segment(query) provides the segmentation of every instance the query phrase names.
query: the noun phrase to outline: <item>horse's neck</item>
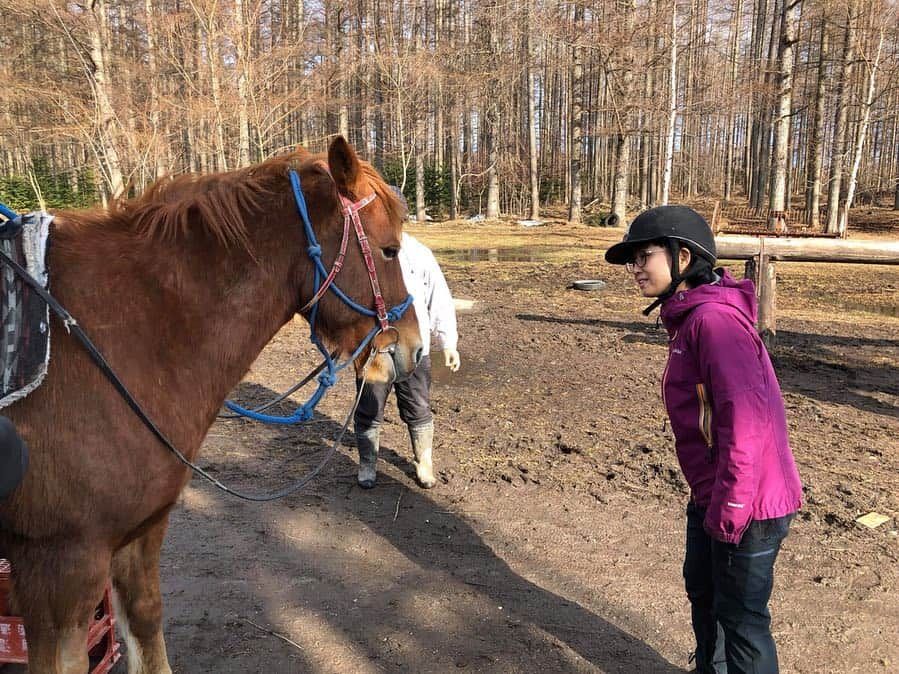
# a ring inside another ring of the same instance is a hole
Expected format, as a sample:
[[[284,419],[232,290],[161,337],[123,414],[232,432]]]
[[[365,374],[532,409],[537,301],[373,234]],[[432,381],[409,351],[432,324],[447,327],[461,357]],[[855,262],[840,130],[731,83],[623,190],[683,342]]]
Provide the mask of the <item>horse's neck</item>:
[[[202,416],[214,415],[222,400],[244,374],[265,345],[290,316],[294,303],[291,278],[291,254],[282,245],[255,251],[256,260],[241,249],[228,251],[219,247],[211,253],[208,247],[146,241],[135,237],[130,241],[124,235],[101,242],[94,248],[60,242],[59,278],[55,283],[64,302],[71,300],[69,309],[95,339],[116,369],[131,371],[130,380],[142,383],[141,374],[150,371],[155,375],[145,379],[145,386],[160,386],[171,392],[173,405],[189,405]]]

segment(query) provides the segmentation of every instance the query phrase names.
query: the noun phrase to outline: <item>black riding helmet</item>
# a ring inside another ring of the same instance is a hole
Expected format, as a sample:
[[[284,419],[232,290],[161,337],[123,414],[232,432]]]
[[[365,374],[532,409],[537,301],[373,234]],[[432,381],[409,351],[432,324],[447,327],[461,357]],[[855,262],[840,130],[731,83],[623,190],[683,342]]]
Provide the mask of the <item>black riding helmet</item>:
[[[610,263],[622,265],[632,260],[636,248],[655,241],[666,246],[671,254],[671,272],[672,282],[668,289],[643,311],[647,315],[657,306],[673,295],[677,287],[684,281],[708,282],[713,277],[712,272],[716,259],[716,247],[713,233],[705,219],[691,208],[677,205],[667,205],[646,210],[632,221],[622,241],[609,248],[605,254],[605,260]],[[692,263],[683,273],[679,272],[677,262],[681,246],[685,246],[692,252]]]

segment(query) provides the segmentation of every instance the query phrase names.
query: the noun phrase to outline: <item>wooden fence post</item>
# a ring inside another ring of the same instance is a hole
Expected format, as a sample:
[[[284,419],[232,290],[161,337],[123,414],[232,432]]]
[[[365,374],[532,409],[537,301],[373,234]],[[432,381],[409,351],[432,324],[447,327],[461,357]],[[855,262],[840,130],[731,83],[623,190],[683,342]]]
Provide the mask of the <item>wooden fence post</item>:
[[[746,260],[744,267],[744,279],[752,280],[756,288],[756,294],[758,294],[758,269],[757,258],[751,257]]]
[[[767,254],[760,254],[758,267],[759,287],[758,331],[767,349],[771,352],[776,344],[776,274],[775,265]]]

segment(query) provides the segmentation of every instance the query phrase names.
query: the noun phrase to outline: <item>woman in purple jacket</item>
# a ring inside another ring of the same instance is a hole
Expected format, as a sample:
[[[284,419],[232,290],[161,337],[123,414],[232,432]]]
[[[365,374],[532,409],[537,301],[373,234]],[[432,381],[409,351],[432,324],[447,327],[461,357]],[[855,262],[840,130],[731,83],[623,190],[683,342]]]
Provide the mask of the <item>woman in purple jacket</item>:
[[[648,314],[661,303],[661,319],[669,335],[669,355],[662,383],[663,396],[676,442],[676,454],[692,494],[687,509],[686,551],[683,571],[696,641],[696,672],[775,674],[778,670],[776,648],[771,634],[768,602],[772,591],[774,563],[793,516],[801,505],[801,485],[789,444],[783,399],[769,356],[754,327],[757,305],[752,281],[735,281],[725,269],[714,269],[716,250],[713,234],[705,220],[693,210],[682,206],[662,206],[642,212],[631,224],[623,240],[605,252],[607,262],[626,265],[644,297],[657,298],[643,313]]]

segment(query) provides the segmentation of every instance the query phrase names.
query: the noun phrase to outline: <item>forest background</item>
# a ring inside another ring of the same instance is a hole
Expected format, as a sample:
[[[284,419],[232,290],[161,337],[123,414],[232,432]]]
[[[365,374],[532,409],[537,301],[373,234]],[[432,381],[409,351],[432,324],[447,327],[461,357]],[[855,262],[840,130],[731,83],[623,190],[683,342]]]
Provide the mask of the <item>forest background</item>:
[[[139,192],[159,177],[171,174],[233,170],[300,145],[319,151],[339,132],[406,194],[418,219],[514,214],[535,219],[552,210],[575,223],[677,200],[715,199],[746,204],[770,215],[800,208],[809,224],[845,234],[847,206],[861,201],[899,209],[899,9],[895,0],[599,0],[594,2],[545,0],[217,0],[0,0],[0,200],[17,209],[84,206]]]

